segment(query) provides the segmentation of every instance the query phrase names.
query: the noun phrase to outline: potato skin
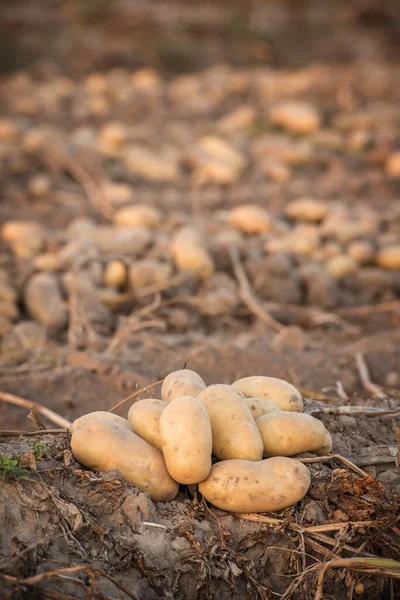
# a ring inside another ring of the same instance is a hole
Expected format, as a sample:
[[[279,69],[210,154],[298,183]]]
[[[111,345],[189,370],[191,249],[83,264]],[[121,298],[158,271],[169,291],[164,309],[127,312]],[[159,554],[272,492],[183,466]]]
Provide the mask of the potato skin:
[[[186,396],[182,396],[171,401],[162,413],[160,419],[160,432],[162,444],[162,450],[168,471],[175,480],[183,484],[196,484],[207,478],[211,470],[212,438],[211,424],[205,407],[198,399]]]
[[[69,429],[72,435],[76,430],[76,429],[82,425],[82,424],[94,419],[106,419],[113,422],[122,427],[128,430],[133,431],[131,423],[126,419],[115,414],[105,411],[93,411],[95,412],[88,413],[76,419],[72,424]]]
[[[302,499],[308,491],[311,480],[309,471],[305,465],[293,459],[282,457],[274,457],[257,462],[242,460],[229,460],[220,462],[213,465],[209,477],[199,485],[199,491],[211,504],[223,510],[238,513],[252,513],[277,511],[290,506]]]
[[[74,431],[71,441],[71,447],[74,457],[85,466],[95,471],[108,471],[112,469],[118,469],[125,481],[133,484],[142,491],[148,493],[153,501],[168,501],[173,499],[177,494],[179,487],[178,483],[172,479],[167,470],[161,452],[132,432],[107,419],[97,418],[83,423]]]
[[[268,414],[274,412],[279,412],[281,409],[272,401],[260,398],[245,398],[246,403],[250,410],[254,419],[255,420],[264,415],[264,414]]]
[[[322,422],[310,415],[299,413],[281,411],[281,412],[266,414],[256,420],[264,445],[264,456],[291,456],[305,452],[313,452],[320,455],[331,452],[332,448],[332,438]]]
[[[212,431],[213,454],[221,460],[232,459],[241,459],[253,461],[258,461],[262,459],[263,447],[262,440],[254,420],[245,400],[228,385],[217,384],[208,387],[198,395],[197,399],[203,403],[210,419]]]
[[[161,390],[161,394],[162,400],[168,402],[180,396],[185,396],[196,397],[200,392],[206,388],[206,386],[203,380],[198,374],[191,370],[187,369],[181,369],[183,370],[178,370],[171,373],[164,379]]]
[[[128,420],[132,426],[133,432],[159,450],[161,450],[161,440],[159,428],[159,423],[161,414],[168,403],[155,399],[143,399],[133,404],[128,413]]]
[[[283,380],[271,377],[261,376],[250,376],[235,381],[232,385],[233,388],[242,392],[247,397],[261,398],[273,401],[281,410],[285,411],[302,412],[304,407],[302,397],[298,390],[291,384]]]

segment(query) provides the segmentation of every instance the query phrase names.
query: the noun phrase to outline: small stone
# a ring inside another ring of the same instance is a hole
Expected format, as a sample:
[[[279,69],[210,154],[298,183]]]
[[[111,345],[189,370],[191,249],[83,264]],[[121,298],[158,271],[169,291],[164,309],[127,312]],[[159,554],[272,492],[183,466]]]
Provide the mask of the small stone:
[[[384,269],[400,269],[400,245],[392,245],[394,246],[389,246],[380,250],[377,255],[376,261],[379,266]]]
[[[249,234],[255,234],[265,232],[270,230],[272,226],[272,221],[269,213],[263,208],[257,205],[249,204],[245,204],[234,208],[230,211],[229,220],[230,225]]]
[[[56,328],[61,328],[66,324],[68,317],[68,311],[60,290],[57,279],[52,273],[37,273],[30,278],[24,290],[24,302],[27,309],[31,316],[47,327]]]
[[[40,197],[48,195],[51,189],[51,179],[49,175],[45,174],[37,174],[30,179],[28,183],[28,189],[31,194],[36,197]]]
[[[354,273],[357,269],[357,264],[355,260],[350,256],[344,255],[339,255],[333,257],[328,260],[325,264],[327,271],[337,279],[341,279],[352,273]]]
[[[340,424],[345,427],[353,429],[357,427],[357,420],[353,417],[346,415],[339,415],[337,419]]]
[[[126,281],[126,276],[127,274],[126,267],[123,261],[119,260],[111,260],[107,265],[104,272],[104,284],[109,287],[113,287],[117,288],[119,287],[123,287]]]
[[[281,127],[295,134],[308,134],[314,132],[320,127],[321,118],[319,112],[312,104],[305,102],[285,101],[275,106],[270,112],[270,120],[273,124]]]
[[[32,471],[37,471],[37,464],[35,456],[33,452],[26,452],[21,455],[18,461],[18,466]]]
[[[386,161],[385,165],[385,169],[388,174],[392,177],[400,177],[400,150],[389,155],[389,156]]]
[[[310,501],[305,505],[303,514],[306,521],[317,525],[323,524],[325,522],[326,518],[325,512],[320,503],[314,501]]]
[[[303,197],[288,203],[285,211],[288,216],[294,220],[314,222],[320,222],[325,217],[328,212],[328,206],[326,203],[310,197]]]
[[[116,212],[113,219],[117,225],[134,227],[141,226],[152,228],[156,228],[160,224],[162,217],[160,212],[157,208],[143,204],[138,204],[136,205],[131,205],[123,207]]]

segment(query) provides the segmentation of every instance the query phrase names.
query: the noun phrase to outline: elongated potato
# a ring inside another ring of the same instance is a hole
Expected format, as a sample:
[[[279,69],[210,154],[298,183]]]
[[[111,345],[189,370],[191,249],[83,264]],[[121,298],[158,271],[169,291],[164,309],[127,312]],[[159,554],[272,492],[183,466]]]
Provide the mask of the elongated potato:
[[[233,388],[242,392],[247,397],[261,398],[273,401],[281,410],[286,411],[302,412],[304,407],[302,397],[298,390],[291,384],[283,380],[271,377],[259,376],[253,376],[240,379],[231,384]]]
[[[175,480],[183,484],[196,484],[207,478],[211,470],[212,438],[211,424],[205,406],[196,398],[181,396],[171,401],[162,413],[160,419],[160,432],[162,444],[162,450],[168,471]]]
[[[210,419],[212,431],[213,454],[221,460],[232,459],[240,459],[254,461],[258,461],[262,459],[263,447],[262,440],[250,410],[245,400],[234,391],[231,386],[217,384],[208,387],[198,395],[197,399],[203,403]]]
[[[143,399],[133,404],[128,413],[128,420],[132,426],[133,432],[159,450],[162,449],[159,425],[160,417],[167,403],[156,399]]]
[[[115,414],[105,411],[93,411],[95,412],[88,413],[76,419],[69,428],[71,433],[73,434],[77,428],[81,426],[82,424],[94,419],[106,419],[111,421],[122,427],[126,428],[128,430],[133,431],[131,423],[126,419]]]
[[[181,396],[187,396],[196,397],[200,392],[206,388],[206,386],[203,380],[198,374],[191,370],[187,369],[181,369],[183,370],[178,370],[171,373],[164,379],[161,390],[161,394],[162,400],[169,402],[175,398]]]
[[[241,460],[229,460],[220,462],[213,465],[209,477],[199,485],[199,491],[213,505],[223,510],[239,513],[252,513],[277,511],[290,506],[302,499],[308,491],[311,480],[309,471],[305,465],[293,459],[282,457],[276,457],[256,462]]]
[[[276,413],[267,414],[257,419],[256,423],[261,434],[264,446],[264,456],[290,456],[305,452],[312,452],[321,455],[331,452],[332,448],[332,440],[330,434],[322,422],[310,415],[305,414],[281,411]]]
[[[272,401],[260,398],[245,398],[246,403],[250,410],[254,419],[255,420],[264,415],[275,412],[280,412],[281,409]]]
[[[81,424],[72,434],[71,447],[74,457],[85,466],[93,470],[106,472],[112,469],[118,469],[125,481],[133,484],[142,491],[148,493],[153,501],[169,501],[175,497],[179,488],[178,483],[172,479],[166,468],[164,458],[159,451],[134,433],[108,419],[96,418]]]

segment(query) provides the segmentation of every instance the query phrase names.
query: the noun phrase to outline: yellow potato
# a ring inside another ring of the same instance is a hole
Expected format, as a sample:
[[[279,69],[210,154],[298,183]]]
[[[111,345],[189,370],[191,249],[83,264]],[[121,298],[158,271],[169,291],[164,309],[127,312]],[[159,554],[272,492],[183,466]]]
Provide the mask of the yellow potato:
[[[283,412],[267,414],[257,419],[256,423],[259,429],[264,445],[264,456],[290,456],[305,452],[311,452],[321,455],[332,452],[332,438],[322,422],[310,415],[305,414],[281,411]]]
[[[71,447],[74,457],[85,466],[93,470],[106,472],[113,469],[118,469],[124,480],[134,485],[144,492],[148,493],[152,501],[171,501],[176,495],[180,485],[171,478],[166,468],[162,454],[156,449],[131,431],[118,425],[109,419],[98,418],[82,423],[72,434]]]
[[[244,398],[251,412],[254,419],[255,420],[264,415],[275,412],[279,412],[281,409],[272,401],[260,398]]]
[[[128,413],[128,420],[132,426],[133,431],[139,436],[158,449],[161,450],[162,447],[159,426],[160,416],[167,404],[161,400],[153,399],[143,399],[133,404]]]
[[[206,386],[203,380],[198,374],[191,370],[187,369],[182,369],[171,373],[164,379],[161,390],[161,397],[165,402],[169,402],[179,396],[187,396],[196,397],[200,392],[206,388]]]
[[[183,484],[196,484],[207,478],[211,470],[212,438],[211,424],[205,407],[198,399],[187,396],[181,396],[171,401],[162,413],[160,419],[160,432],[162,444],[162,450],[168,471],[175,480]]]
[[[213,259],[207,247],[196,229],[189,227],[183,227],[174,233],[171,240],[171,254],[176,267],[181,271],[186,271],[192,273],[202,279],[206,279],[212,275],[215,269]]]
[[[115,414],[105,411],[93,411],[95,412],[88,413],[76,419],[69,428],[72,435],[76,430],[79,427],[83,424],[91,420],[100,418],[103,419],[107,419],[131,431],[133,431],[131,423],[126,419]]]
[[[255,462],[244,460],[231,460],[223,461],[213,465],[209,477],[199,485],[199,491],[210,503],[223,510],[240,513],[274,512],[293,505],[304,497],[308,490],[311,480],[309,471],[305,465],[293,459],[282,457],[277,457]]]
[[[297,389],[289,383],[283,380],[271,377],[261,376],[252,376],[239,379],[232,384],[233,388],[241,392],[247,397],[252,397],[261,398],[273,401],[281,410],[286,411],[303,412],[303,398]]]
[[[232,459],[241,459],[255,461],[262,460],[263,446],[259,432],[246,401],[229,386],[217,384],[208,387],[198,395],[197,399],[203,403],[206,408],[211,422],[213,445],[213,454],[221,460]]]
[[[249,234],[255,234],[265,232],[270,230],[272,226],[271,218],[268,212],[263,208],[257,205],[249,204],[245,204],[236,207],[231,210],[229,216],[229,221],[230,225]]]
[[[152,228],[157,228],[161,222],[162,216],[159,210],[156,208],[146,204],[132,204],[119,209],[114,216],[114,224],[131,227],[142,226]]]

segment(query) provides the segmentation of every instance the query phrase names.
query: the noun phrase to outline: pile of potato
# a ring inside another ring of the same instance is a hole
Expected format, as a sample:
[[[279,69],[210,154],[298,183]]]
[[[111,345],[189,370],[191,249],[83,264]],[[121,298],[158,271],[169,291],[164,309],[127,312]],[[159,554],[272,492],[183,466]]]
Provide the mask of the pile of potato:
[[[302,499],[310,486],[310,472],[304,464],[290,457],[303,452],[312,452],[321,455],[332,451],[332,438],[320,420],[303,413],[303,400],[297,389],[286,381],[270,377],[254,376],[237,380],[231,385],[216,384],[207,387],[202,378],[194,371],[183,369],[169,374],[162,384],[161,399],[142,399],[132,405],[126,419],[109,412],[93,412],[78,418],[71,426],[71,445],[73,454],[79,462],[95,471],[119,470],[124,479],[150,495],[153,501],[170,501],[177,495],[180,484],[198,484],[200,493],[212,504],[221,509],[233,512],[268,512],[283,509]]]

